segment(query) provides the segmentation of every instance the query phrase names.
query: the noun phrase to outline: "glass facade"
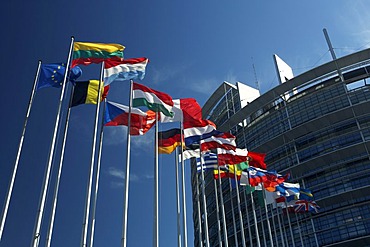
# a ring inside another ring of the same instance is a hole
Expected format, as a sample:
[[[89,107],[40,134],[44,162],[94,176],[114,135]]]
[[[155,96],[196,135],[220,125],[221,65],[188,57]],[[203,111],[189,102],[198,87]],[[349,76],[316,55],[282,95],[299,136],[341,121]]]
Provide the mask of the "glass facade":
[[[298,183],[304,188],[310,188],[320,209],[318,213],[291,214],[284,213],[282,209],[262,205],[259,193],[246,193],[244,186],[239,188],[239,194],[230,179],[222,179],[221,190],[217,180],[213,180],[213,172],[205,172],[206,200],[209,238],[211,247],[225,246],[226,233],[223,229],[225,221],[228,246],[258,246],[258,240],[262,246],[278,246],[370,246],[370,110],[370,73],[370,50],[365,50],[336,60],[344,80],[339,77],[333,61],[294,78],[262,95],[242,109],[236,88],[229,88],[213,107],[213,111],[206,116],[217,124],[219,130],[232,132],[237,138],[238,147],[267,154],[265,161],[269,169],[277,171],[282,174],[291,173],[290,183]],[[202,210],[202,200],[197,200],[197,189],[201,193],[201,177],[193,167],[192,176],[195,236],[195,246],[205,246],[204,212],[198,209],[198,202]],[[225,220],[221,214],[224,206]],[[257,220],[257,226],[253,219],[254,213]],[[242,233],[246,238],[243,244]]]

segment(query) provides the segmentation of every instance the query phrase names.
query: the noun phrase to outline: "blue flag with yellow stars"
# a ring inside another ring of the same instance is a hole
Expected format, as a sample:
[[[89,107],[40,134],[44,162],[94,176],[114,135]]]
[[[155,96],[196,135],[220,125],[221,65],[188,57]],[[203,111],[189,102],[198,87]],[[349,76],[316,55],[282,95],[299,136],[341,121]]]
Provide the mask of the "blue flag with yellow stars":
[[[49,87],[53,87],[60,88],[63,82],[65,70],[66,70],[65,65],[66,64],[60,63],[57,63],[53,64],[42,64],[41,66],[39,79],[37,85],[37,90],[43,88]],[[76,66],[70,70],[69,81],[74,82],[82,73],[82,69],[81,71],[80,67]]]

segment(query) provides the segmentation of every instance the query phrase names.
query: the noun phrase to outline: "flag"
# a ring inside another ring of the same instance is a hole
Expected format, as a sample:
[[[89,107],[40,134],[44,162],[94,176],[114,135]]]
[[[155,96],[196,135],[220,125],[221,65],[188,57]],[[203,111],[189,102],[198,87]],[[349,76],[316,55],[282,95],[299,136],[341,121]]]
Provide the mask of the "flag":
[[[300,192],[300,184],[298,183],[294,183],[282,182],[282,183],[275,186],[275,191],[279,193],[276,194],[288,197],[291,196],[298,198],[299,198]]]
[[[294,208],[295,212],[300,213],[309,212],[313,212],[317,213],[319,212],[318,209],[320,208],[315,201],[297,200],[294,205]]]
[[[71,107],[76,106],[82,104],[97,104],[99,80],[90,80],[88,81],[77,81],[75,84],[73,92]],[[104,82],[101,82],[101,102],[105,99],[107,95],[109,90],[109,86],[104,87]]]
[[[187,159],[200,157],[200,150],[198,149],[194,150],[187,150],[183,151],[183,154],[184,160],[188,160]],[[181,163],[181,155],[179,155],[179,160]]]
[[[249,178],[249,185],[253,186],[257,186],[261,183],[267,180],[267,178],[266,173],[262,170],[258,168],[250,167],[248,168]]]
[[[139,109],[135,108],[131,108],[131,118],[130,131],[130,135],[142,135],[146,133],[155,123],[156,116],[155,112],[151,111],[144,112]],[[114,102],[106,101],[106,106],[104,120],[104,126],[117,126],[121,125],[128,126],[128,122],[129,108],[128,106],[122,105]]]
[[[193,121],[192,124],[194,125],[187,126],[186,127],[184,123],[184,131],[185,145],[188,147],[192,145],[193,144],[199,144],[200,140],[208,138],[215,135],[219,135],[223,133],[217,130],[216,129],[216,125],[212,122],[213,121],[200,119],[201,120]]]
[[[36,88],[37,90],[42,88],[53,87],[60,88],[62,85],[66,68],[64,63],[56,63],[54,64],[42,64],[40,70],[40,76],[39,76]],[[77,78],[81,76],[82,72],[82,71],[79,66],[72,68],[70,71],[69,81],[74,82]]]
[[[173,100],[173,109],[172,107],[173,116],[167,116],[162,113],[160,113],[160,120],[162,123],[175,122],[183,122],[185,126],[191,127],[193,121],[202,119],[202,111],[200,106],[196,100],[192,98],[185,98],[183,99],[177,99]]]
[[[181,131],[179,128],[176,128],[165,131],[158,132],[158,152],[162,154],[169,154],[173,152],[176,148],[177,146],[181,146]]]
[[[247,161],[248,157],[247,159],[248,152],[247,149],[242,149],[236,148],[234,152],[234,150],[227,150],[219,148],[217,148],[218,157],[219,163],[219,165],[232,164],[238,164]]]
[[[116,57],[119,58],[123,58],[123,51],[125,47],[119,44],[96,43],[82,42],[74,42],[73,53],[72,67],[75,67],[77,65],[88,65],[92,63],[100,63],[108,58],[112,58]]]
[[[133,85],[133,106],[137,107],[138,106],[145,106],[149,109],[155,112],[162,112],[164,115],[169,116],[173,116],[172,108],[173,104],[173,102],[172,97],[167,94],[157,91],[140,84],[134,82]]]
[[[217,156],[217,154],[211,153],[206,153],[202,156],[203,162],[203,170],[211,170],[218,169]],[[201,171],[201,167],[200,158],[196,158],[197,164],[197,171],[199,172]],[[198,151],[199,153],[199,150]]]
[[[200,147],[202,151],[206,151],[208,150],[220,148],[228,150],[235,150],[236,148],[235,136],[229,133],[226,132],[219,135],[209,137],[200,141]]]
[[[228,166],[219,166],[220,170],[220,174],[218,170],[218,169],[213,170],[214,174],[212,175],[214,175],[214,179],[218,179],[219,177],[222,178],[226,178],[230,177]]]
[[[300,191],[299,195],[299,199],[303,200],[312,201],[313,199],[313,195],[310,189],[305,189],[301,188]]]
[[[249,161],[249,166],[257,167],[265,170],[267,169],[264,161],[266,154],[258,153],[249,151],[248,153]]]
[[[112,81],[119,81],[139,79],[141,80],[144,79],[146,66],[148,62],[148,59],[144,57],[140,58],[134,58],[123,60],[125,59],[115,58],[105,60],[104,69],[104,79],[105,85],[109,85]]]

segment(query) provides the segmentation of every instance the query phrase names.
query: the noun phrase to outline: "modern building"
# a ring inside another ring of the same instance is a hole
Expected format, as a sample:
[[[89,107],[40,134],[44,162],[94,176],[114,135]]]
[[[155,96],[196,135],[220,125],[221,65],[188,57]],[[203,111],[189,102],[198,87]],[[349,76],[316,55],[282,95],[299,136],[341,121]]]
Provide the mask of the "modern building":
[[[258,91],[240,83],[234,85],[227,82],[222,83],[203,106],[203,117],[215,122],[219,130],[232,132],[237,138],[238,147],[267,154],[265,161],[269,169],[275,170],[282,174],[291,173],[290,183],[299,183],[302,187],[311,189],[315,200],[320,207],[319,213],[285,214],[281,210],[270,205],[266,207],[253,204],[256,208],[252,210],[251,199],[257,200],[256,194],[246,194],[243,187],[239,186],[239,198],[235,187],[226,179],[222,180],[222,192],[213,178],[213,172],[205,172],[205,185],[209,246],[225,246],[224,222],[221,208],[224,207],[228,246],[257,246],[258,240],[261,246],[357,246],[370,246],[370,82],[370,48],[334,60],[291,78],[260,96]],[[206,237],[204,223],[205,214],[202,210],[202,201],[198,197],[197,191],[201,194],[201,178],[193,166],[192,173],[193,203],[193,215],[195,230],[195,246],[206,246]],[[257,228],[252,213],[256,212]]]

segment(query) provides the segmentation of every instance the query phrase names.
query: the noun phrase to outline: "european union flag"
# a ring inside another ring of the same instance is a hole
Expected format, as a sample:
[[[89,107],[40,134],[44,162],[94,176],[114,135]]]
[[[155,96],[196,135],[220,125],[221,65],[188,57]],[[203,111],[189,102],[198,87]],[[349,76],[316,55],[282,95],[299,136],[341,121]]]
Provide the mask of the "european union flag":
[[[40,74],[39,79],[37,85],[37,90],[43,88],[49,87],[53,87],[60,88],[63,82],[65,72],[66,68],[64,63],[56,63],[54,64],[42,64],[40,70]],[[73,82],[82,74],[82,70],[78,66],[71,69],[71,72],[68,80]]]

